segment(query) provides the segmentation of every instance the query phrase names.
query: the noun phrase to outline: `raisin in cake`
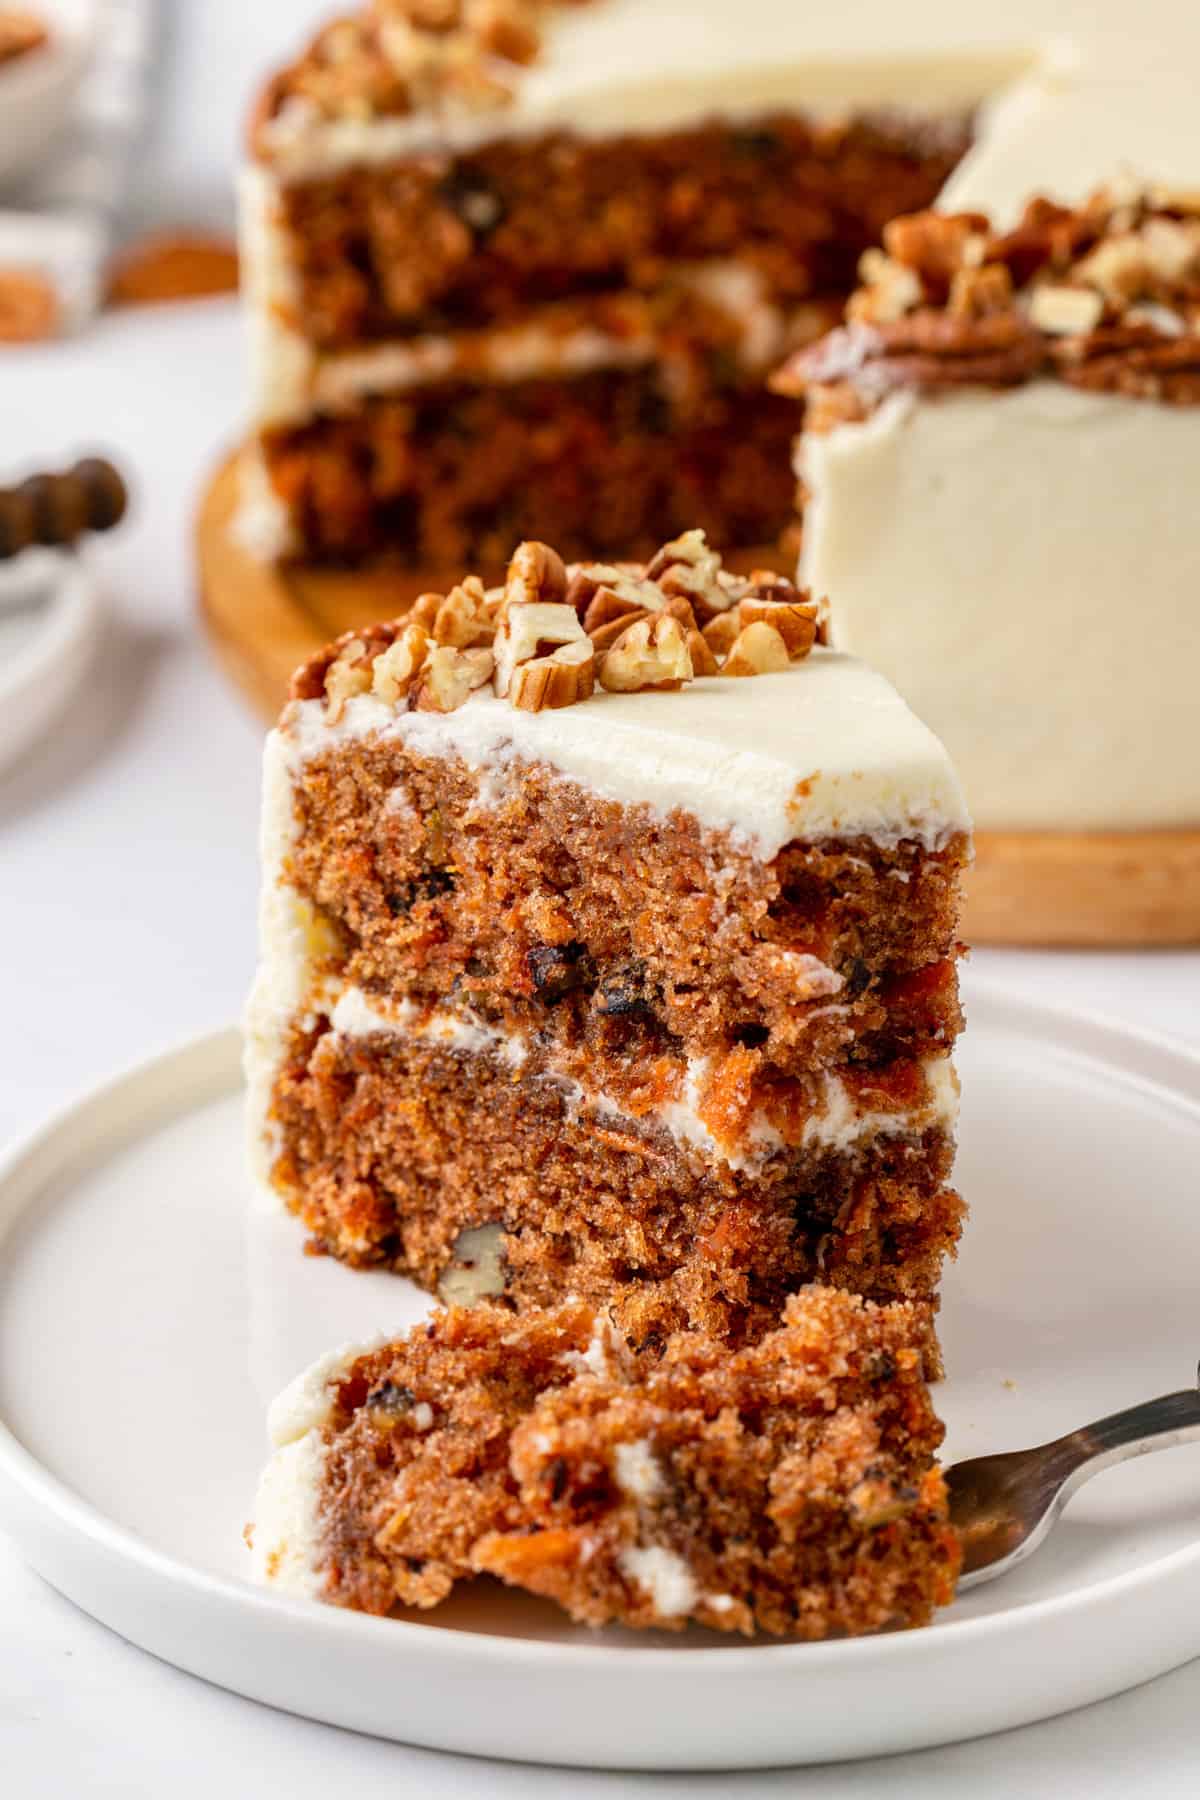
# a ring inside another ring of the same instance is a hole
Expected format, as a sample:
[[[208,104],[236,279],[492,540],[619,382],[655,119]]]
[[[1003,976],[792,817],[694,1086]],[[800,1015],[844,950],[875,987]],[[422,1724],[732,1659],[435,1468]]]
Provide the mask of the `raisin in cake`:
[[[635,1344],[689,1325],[736,1343],[775,1324],[787,1294],[816,1277],[872,1297],[932,1298],[960,1230],[962,1204],[950,1184],[958,1090],[950,1054],[961,1021],[956,978],[959,883],[969,853],[968,818],[947,753],[877,674],[815,641],[818,609],[778,576],[732,577],[696,531],[639,565],[565,565],[546,545],[524,543],[499,590],[469,578],[397,623],[349,635],[303,669],[266,754],[261,962],[249,1014],[247,1057],[257,1167],[320,1248],[354,1265],[393,1268],[448,1299],[491,1296],[519,1308],[572,1294],[608,1306]]]
[[[922,1624],[951,1599],[960,1556],[934,1454],[942,1435],[921,1370],[928,1317],[908,1302],[880,1306],[816,1287],[790,1299],[782,1324],[754,1346],[733,1353],[699,1333],[672,1338],[657,1359],[639,1361],[596,1310],[579,1301],[515,1318],[495,1305],[440,1311],[403,1338],[334,1352],[297,1380],[273,1405],[269,1427],[277,1448],[262,1478],[250,1537],[255,1577],[288,1592],[375,1614],[437,1605],[459,1582],[484,1573],[556,1601],[581,1622],[677,1628],[692,1620],[722,1631],[820,1638]]]

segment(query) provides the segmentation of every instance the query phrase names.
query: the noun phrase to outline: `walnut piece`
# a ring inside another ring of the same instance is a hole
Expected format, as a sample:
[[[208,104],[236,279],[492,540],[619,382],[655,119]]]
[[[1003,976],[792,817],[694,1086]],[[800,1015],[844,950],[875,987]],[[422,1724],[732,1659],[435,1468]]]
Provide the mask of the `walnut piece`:
[[[505,1232],[500,1222],[493,1222],[466,1229],[458,1235],[452,1249],[452,1260],[439,1277],[437,1287],[438,1296],[445,1304],[469,1308],[486,1299],[499,1298],[506,1290],[506,1276],[504,1258]]]
[[[561,645],[550,654],[517,664],[512,676],[507,696],[514,707],[531,712],[561,708],[586,699],[592,694],[594,687],[596,652],[590,639],[585,638]]]
[[[787,670],[791,661],[785,640],[774,625],[758,620],[744,626],[737,636],[721,669],[722,676],[746,677]]]
[[[693,677],[693,666],[682,627],[675,618],[661,614],[640,620],[627,628],[605,656],[600,671],[600,686],[611,692],[675,689]]]
[[[431,646],[412,695],[416,710],[449,713],[463,705],[471,693],[485,684],[493,674],[494,660],[492,650],[482,647],[463,649],[447,646]]]
[[[536,603],[507,604],[502,611],[494,642],[496,665],[496,693],[502,697],[508,694],[515,670],[519,665],[547,655],[559,646],[582,641],[592,647],[574,608],[564,603]]]

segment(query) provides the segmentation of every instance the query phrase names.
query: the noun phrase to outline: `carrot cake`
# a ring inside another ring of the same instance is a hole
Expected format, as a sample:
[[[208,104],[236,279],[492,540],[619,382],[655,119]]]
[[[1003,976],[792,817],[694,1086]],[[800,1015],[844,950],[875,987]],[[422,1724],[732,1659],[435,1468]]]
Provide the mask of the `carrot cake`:
[[[769,368],[837,318],[859,255],[892,216],[932,203],[969,143],[972,109],[1024,60],[1002,51],[837,60],[813,51],[808,16],[745,18],[743,7],[646,5],[644,0],[375,0],[329,26],[266,87],[254,117],[243,197],[243,259],[254,335],[254,450],[242,534],[269,554],[348,563],[382,555],[446,581],[464,565],[500,570],[518,534],[543,536],[572,557],[648,557],[662,537],[696,524],[729,548],[773,544],[790,520],[788,453],[796,408],[764,390]]]
[[[284,1591],[377,1615],[438,1605],[457,1583],[484,1573],[555,1601],[583,1623],[678,1628],[692,1620],[720,1631],[817,1639],[926,1623],[952,1596],[960,1556],[934,1454],[943,1436],[921,1370],[928,1317],[908,1302],[877,1306],[824,1287],[790,1298],[782,1323],[754,1346],[732,1353],[701,1333],[680,1334],[649,1362],[632,1355],[601,1313],[577,1300],[515,1318],[495,1305],[441,1311],[400,1339],[350,1348],[325,1357],[278,1398],[269,1417],[275,1452],[262,1478],[249,1538],[255,1577]]]
[[[968,819],[947,753],[878,675],[818,643],[817,607],[779,576],[731,576],[697,530],[663,546],[647,565],[573,565],[539,542],[522,544],[498,590],[470,577],[398,622],[349,634],[304,668],[266,752],[260,968],[250,1007],[247,1056],[257,1168],[321,1249],[354,1265],[400,1270],[447,1300],[498,1296],[517,1309],[572,1294],[608,1306],[635,1344],[689,1325],[736,1343],[776,1323],[787,1294],[816,1277],[870,1296],[932,1298],[960,1230],[962,1204],[950,1184],[958,1087],[949,1055],[961,1021],[956,976],[959,881],[969,852]]]
[[[879,667],[951,749],[981,828],[1123,831],[1200,825],[1200,761],[1196,749],[1196,684],[1200,663],[1200,530],[1193,486],[1200,461],[1200,191],[1126,183],[1073,208],[1036,198],[1009,228],[976,211],[928,212],[891,223],[882,250],[867,252],[845,326],[793,358],[776,385],[808,401],[797,457],[805,517],[800,579],[834,595],[832,642]],[[1137,630],[1115,628],[1133,606]]]

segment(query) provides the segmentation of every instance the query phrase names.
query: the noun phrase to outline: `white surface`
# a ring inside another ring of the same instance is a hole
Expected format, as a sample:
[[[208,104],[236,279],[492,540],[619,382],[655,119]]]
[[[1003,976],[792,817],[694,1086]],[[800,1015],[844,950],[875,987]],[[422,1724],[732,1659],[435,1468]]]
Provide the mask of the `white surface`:
[[[1200,517],[1194,504],[1195,472],[1200,460],[1200,410],[1082,392],[1047,379],[1006,391],[967,391],[925,399],[893,395],[865,422],[802,438],[801,472],[813,502],[806,514],[800,580],[830,599],[833,639],[886,674],[946,743],[957,763],[979,830],[1131,830],[1200,824],[1200,741],[1196,689],[1200,660]]]
[[[244,1162],[238,1036],[230,1031],[153,1062],[67,1112],[0,1167],[0,1514],[37,1568],[94,1614],[165,1657],[259,1699],[379,1734],[480,1753],[634,1767],[742,1767],[912,1747],[1040,1717],[1154,1675],[1200,1650],[1200,1446],[1128,1463],[1087,1485],[1045,1548],[1015,1575],[971,1593],[926,1631],[826,1645],[736,1645],[698,1631],[670,1640],[574,1627],[555,1608],[480,1582],[425,1618],[384,1622],[250,1588],[249,1558],[239,1536],[264,1458],[263,1409],[282,1381],[350,1332],[406,1324],[429,1303],[405,1282],[302,1256],[302,1227],[253,1207]],[[938,1393],[950,1459],[1033,1443],[1194,1378],[1200,1225],[1192,1190],[1200,1145],[1200,1057],[975,988],[970,994],[960,1172],[976,1216],[946,1293],[941,1324],[950,1374]],[[1130,1194],[1144,1193],[1132,1258]]]
[[[78,344],[5,357],[0,463],[55,463],[99,438],[129,459],[138,489],[131,524],[91,553],[113,603],[116,626],[82,702],[44,756],[0,778],[0,912],[7,1027],[0,1056],[0,1134],[17,1134],[80,1087],[180,1036],[223,1024],[240,1006],[253,965],[259,731],[218,679],[195,633],[187,530],[199,483],[219,448],[235,436],[246,389],[233,310],[222,304],[106,321]],[[541,1770],[402,1749],[260,1708],[173,1670],[89,1620],[35,1577],[0,1536],[0,1768],[13,1799],[200,1800],[267,1789],[300,1800],[326,1800],[331,1791],[358,1800],[561,1800],[811,1800],[1010,1800],[1014,1793],[1108,1800],[1180,1800],[1200,1788],[1200,1663],[1086,1712],[973,1744],[832,1769],[747,1776],[634,1777]],[[172,55],[160,83],[155,139],[139,170],[139,222],[232,218],[231,174],[245,99],[267,57],[329,7],[321,0],[263,0],[251,9],[178,0],[166,9]],[[1176,1032],[1200,1046],[1200,954],[977,954],[974,966],[1030,997],[1104,1009],[1136,1025]],[[1154,51],[1162,39],[1139,15],[1131,57]]]

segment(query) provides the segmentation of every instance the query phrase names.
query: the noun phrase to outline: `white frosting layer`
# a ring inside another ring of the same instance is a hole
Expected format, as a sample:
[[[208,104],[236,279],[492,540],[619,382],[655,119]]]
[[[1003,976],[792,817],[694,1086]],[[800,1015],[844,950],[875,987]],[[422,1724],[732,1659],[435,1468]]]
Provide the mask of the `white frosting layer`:
[[[929,399],[896,395],[866,422],[803,440],[800,460],[810,495],[800,579],[833,596],[832,625],[838,644],[879,666],[945,741],[959,768],[977,824],[984,829],[1130,830],[1200,824],[1196,681],[1200,663],[1200,516],[1194,499],[1200,462],[1200,410],[1080,392],[1055,382],[1036,382],[1008,392],[977,390]]]
[[[596,371],[636,368],[656,361],[659,337],[647,322],[642,298],[631,295],[619,327],[579,323],[577,303],[547,304],[525,318],[493,327],[379,342],[355,351],[321,352],[302,330],[302,301],[288,241],[278,217],[278,184],[268,171],[255,167],[244,172],[241,182],[241,255],[250,334],[251,412],[257,428],[293,426],[315,415],[345,413],[372,395],[406,392],[459,376],[486,383],[577,377]],[[780,309],[770,304],[762,275],[729,259],[674,266],[663,285],[694,294],[725,313],[739,328],[738,356],[747,370],[764,371],[781,360],[789,344],[789,322]],[[273,560],[291,545],[278,542],[288,526],[278,518],[279,503],[252,466],[237,527],[241,541],[252,553]],[[623,299],[618,294],[605,303],[619,314]]]
[[[333,1385],[357,1359],[389,1341],[390,1334],[381,1332],[367,1342],[345,1345],[328,1352],[300,1374],[275,1399],[268,1412],[268,1434],[275,1449],[261,1477],[255,1503],[251,1548],[251,1568],[254,1579],[302,1597],[318,1598],[324,1579],[323,1533],[319,1514],[324,1465],[322,1429],[330,1417]]]
[[[911,1109],[863,1109],[842,1080],[830,1071],[819,1077],[820,1093],[794,1147],[851,1153],[882,1137],[915,1135],[933,1128],[952,1131],[958,1115],[958,1083],[949,1057],[930,1057],[921,1064],[927,1091],[922,1103]],[[524,1036],[492,1028],[470,1015],[452,1011],[423,1012],[407,1000],[386,1007],[353,986],[314,1000],[313,1008],[328,1014],[334,1034],[352,1037],[397,1033],[418,1036],[469,1055],[492,1055],[516,1071],[526,1062],[530,1050]],[[737,1170],[754,1170],[788,1146],[764,1114],[751,1117],[741,1149],[735,1152],[715,1138],[700,1114],[708,1060],[690,1059],[682,1098],[664,1103],[641,1117],[707,1156]],[[581,1084],[564,1068],[550,1066],[545,1076],[564,1085],[574,1104],[620,1124],[629,1124],[629,1116],[614,1097]]]
[[[284,716],[283,738],[296,762],[365,735],[402,743],[420,755],[461,757],[471,769],[491,772],[496,793],[521,762],[543,763],[609,801],[647,806],[664,818],[678,809],[770,861],[785,844],[863,835],[890,846],[907,837],[933,848],[970,826],[961,789],[945,750],[884,679],[860,662],[821,647],[785,672],[747,679],[705,678],[672,693],[597,694],[581,705],[536,713],[523,712],[483,689],[453,713],[398,712],[369,694],[351,699],[338,725],[327,725],[321,701],[293,703]]]

